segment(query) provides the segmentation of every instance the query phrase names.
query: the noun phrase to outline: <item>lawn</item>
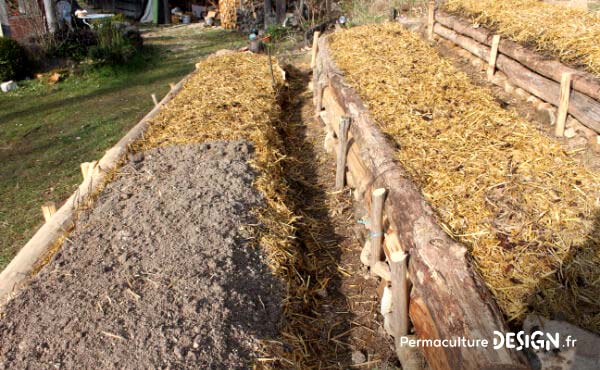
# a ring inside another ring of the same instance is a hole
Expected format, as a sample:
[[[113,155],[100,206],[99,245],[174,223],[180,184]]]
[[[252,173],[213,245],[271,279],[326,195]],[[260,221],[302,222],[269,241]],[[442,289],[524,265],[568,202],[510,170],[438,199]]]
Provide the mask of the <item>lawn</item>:
[[[42,224],[43,218],[40,207],[44,202],[53,201],[60,204],[73,192],[81,180],[79,163],[98,159],[152,108],[151,94],[155,93],[160,98],[169,91],[169,83],[176,82],[193,69],[195,61],[219,49],[238,47],[244,44],[246,38],[238,33],[217,29],[204,30],[194,25],[182,27],[158,28],[145,30],[146,50],[128,65],[94,68],[86,68],[84,72],[74,74],[56,85],[49,85],[39,81],[24,81],[19,83],[21,89],[8,94],[0,94],[0,269],[2,269]]]

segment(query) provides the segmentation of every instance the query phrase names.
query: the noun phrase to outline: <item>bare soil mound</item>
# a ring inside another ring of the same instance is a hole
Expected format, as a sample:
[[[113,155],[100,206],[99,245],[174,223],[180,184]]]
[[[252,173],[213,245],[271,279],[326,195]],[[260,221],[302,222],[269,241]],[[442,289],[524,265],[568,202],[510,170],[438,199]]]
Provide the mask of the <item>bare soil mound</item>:
[[[256,175],[247,162],[253,153],[247,142],[213,142],[206,144],[175,146],[154,149],[133,156],[101,194],[94,207],[81,213],[76,230],[69,237],[58,254],[6,308],[0,323],[0,368],[171,368],[188,367],[215,368],[247,368],[261,340],[277,336],[281,312],[281,282],[270,273],[263,251],[251,245],[253,219],[250,210],[263,204],[260,193],[251,186]]]

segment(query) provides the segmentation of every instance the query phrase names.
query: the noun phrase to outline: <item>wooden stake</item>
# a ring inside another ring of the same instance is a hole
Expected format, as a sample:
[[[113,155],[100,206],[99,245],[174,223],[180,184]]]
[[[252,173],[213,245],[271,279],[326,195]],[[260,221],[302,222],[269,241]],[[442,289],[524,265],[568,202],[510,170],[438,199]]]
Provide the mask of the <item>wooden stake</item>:
[[[428,40],[432,41],[433,39],[434,29],[433,31],[435,19],[435,1],[430,1],[428,5]]]
[[[571,83],[573,74],[569,72],[564,72],[561,77],[560,95],[555,133],[556,137],[563,137],[564,135],[566,120],[568,112],[570,96]]]
[[[336,181],[336,190],[339,190],[343,189],[345,181],[346,165],[347,153],[348,135],[348,131],[350,124],[350,118],[345,116],[341,116],[339,125],[338,146],[337,158]]]
[[[315,90],[316,94],[315,115],[319,116],[323,108],[323,95],[325,87],[325,85],[320,82],[318,82]]]
[[[377,262],[381,262],[383,251],[382,245],[383,237],[383,231],[382,227],[383,217],[383,206],[385,197],[387,190],[384,188],[375,189],[372,194],[371,230],[371,245],[370,266],[375,266]]]
[[[381,261],[379,261],[374,264],[375,265],[371,265],[371,271],[374,276],[379,276],[382,280],[387,281],[392,281],[392,277],[389,265],[385,262]]]
[[[158,104],[158,101],[156,95],[157,94],[151,94],[152,99],[155,106],[159,105]]]
[[[92,174],[93,170],[97,163],[97,161],[94,161],[90,162],[85,162],[80,164],[80,167],[84,181],[88,179]]]
[[[80,164],[80,167],[84,182],[87,178],[88,178],[90,162],[84,162]]]
[[[487,78],[491,81],[495,73],[496,67],[496,62],[498,53],[498,49],[500,40],[500,35],[494,35],[492,41],[491,50],[489,59],[488,64],[487,74]]]
[[[313,35],[313,43],[311,53],[311,69],[315,68],[316,64],[317,51],[318,47],[318,40],[320,35],[320,31],[315,31]]]
[[[405,252],[403,255],[397,256],[390,262],[391,268],[391,279],[392,284],[391,288],[392,292],[392,303],[394,311],[393,318],[391,323],[393,332],[394,332],[393,336],[397,338],[408,334],[409,324],[409,318],[408,314],[409,304],[409,289],[407,275],[407,255]]]
[[[56,213],[56,206],[54,202],[48,202],[41,206],[41,207],[45,221],[46,222],[48,222],[52,216]]]

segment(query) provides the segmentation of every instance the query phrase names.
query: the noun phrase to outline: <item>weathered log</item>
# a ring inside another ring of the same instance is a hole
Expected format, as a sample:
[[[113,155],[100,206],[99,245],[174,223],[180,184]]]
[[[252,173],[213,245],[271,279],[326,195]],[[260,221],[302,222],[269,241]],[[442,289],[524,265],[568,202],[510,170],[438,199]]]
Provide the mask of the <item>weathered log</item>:
[[[587,72],[575,69],[565,65],[559,61],[541,55],[505,38],[500,41],[499,48],[499,52],[517,61],[525,66],[541,75],[551,79],[560,84],[562,73],[574,73],[573,89],[582,93],[600,102],[600,79],[592,74]],[[475,28],[468,22],[457,17],[438,10],[435,15],[436,21],[448,28],[488,46],[492,45],[493,33],[482,27]]]
[[[433,212],[424,200],[418,190],[395,160],[395,150],[380,131],[356,92],[345,83],[341,73],[331,58],[326,36],[319,41],[319,50],[316,70],[324,74],[328,80],[333,99],[343,115],[349,115],[352,119],[350,133],[362,163],[368,168],[374,179],[371,188],[388,188],[384,210],[391,232],[397,234],[403,250],[410,254],[409,271],[413,285],[409,311],[417,335],[422,339],[449,339],[453,338],[490,339],[493,331],[507,331],[503,317],[490,292],[472,266],[472,261],[464,246],[454,241],[437,225]],[[435,369],[469,369],[500,368],[527,369],[528,365],[522,353],[507,349],[459,347],[426,347],[425,352],[430,366]],[[328,99],[323,99],[326,110],[331,110]]]
[[[498,55],[496,63],[496,67],[507,75],[510,82],[551,104],[558,106],[560,99],[560,84],[552,80],[534,72],[513,59],[503,55]],[[600,133],[600,102],[597,101],[578,91],[572,91],[571,93],[568,112],[586,126]],[[490,47],[480,43],[470,37],[464,36],[446,27],[437,22],[434,27],[434,32],[442,37],[451,41],[465,49],[481,59],[488,61],[491,52]]]

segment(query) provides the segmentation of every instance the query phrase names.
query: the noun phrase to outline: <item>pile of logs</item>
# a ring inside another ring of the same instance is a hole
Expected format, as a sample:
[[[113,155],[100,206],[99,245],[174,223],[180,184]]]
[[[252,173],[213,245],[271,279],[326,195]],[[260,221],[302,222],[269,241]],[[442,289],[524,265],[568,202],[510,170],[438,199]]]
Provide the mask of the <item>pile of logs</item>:
[[[313,89],[316,114],[327,132],[326,144],[342,163],[338,165],[338,186],[347,183],[354,191],[354,199],[358,207],[365,211],[357,216],[368,226],[365,231],[367,241],[361,260],[370,266],[371,273],[381,278],[387,288],[381,310],[385,320],[384,326],[395,339],[397,353],[404,369],[420,369],[419,349],[402,345],[410,335],[410,321],[418,340],[440,340],[456,338],[489,339],[494,331],[506,332],[508,328],[491,294],[481,278],[474,270],[466,248],[449,237],[436,222],[432,210],[395,160],[395,150],[380,131],[357,93],[345,82],[328,49],[327,38],[321,38],[315,45],[317,50],[313,66]],[[429,366],[434,369],[472,369],[495,368],[528,369],[528,364],[522,353],[504,348],[476,347],[421,346]]]
[[[234,0],[219,0],[219,11],[221,23],[222,27],[226,29],[237,29],[237,11],[238,1]]]

